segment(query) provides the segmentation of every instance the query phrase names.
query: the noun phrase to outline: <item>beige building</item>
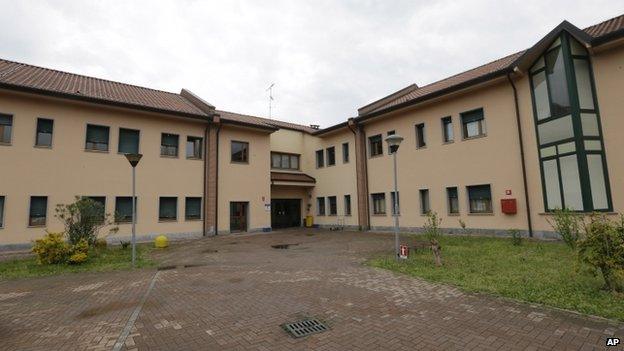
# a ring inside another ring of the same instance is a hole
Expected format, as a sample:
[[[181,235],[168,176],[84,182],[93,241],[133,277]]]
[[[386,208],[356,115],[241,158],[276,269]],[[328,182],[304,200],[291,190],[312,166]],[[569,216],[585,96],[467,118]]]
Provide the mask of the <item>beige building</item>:
[[[582,30],[565,21],[530,48],[423,87],[410,86],[358,109],[356,118],[322,129],[222,111],[184,89],[176,94],[52,70],[0,59],[0,244],[5,248],[27,245],[47,231],[62,231],[62,224],[54,216],[56,204],[70,203],[77,196],[87,196],[103,203],[108,213],[115,214],[120,232],[108,237],[113,242],[129,237],[131,226],[131,170],[124,153],[141,153],[143,157],[137,168],[137,232],[143,239],[163,233],[175,238],[245,231],[263,231],[303,225],[305,217],[312,216],[316,226],[385,231],[392,227],[394,210],[398,211],[402,230],[416,231],[423,226],[428,211],[438,212],[447,231],[459,231],[464,223],[469,230],[495,234],[514,228],[536,237],[552,235],[547,220],[552,209],[566,207],[581,212],[601,211],[612,214],[624,211],[624,163],[617,153],[624,148],[624,140],[616,135],[622,128],[622,86],[624,82],[624,15]],[[392,156],[384,138],[394,133],[405,137],[397,154],[399,208],[395,209],[392,172]]]

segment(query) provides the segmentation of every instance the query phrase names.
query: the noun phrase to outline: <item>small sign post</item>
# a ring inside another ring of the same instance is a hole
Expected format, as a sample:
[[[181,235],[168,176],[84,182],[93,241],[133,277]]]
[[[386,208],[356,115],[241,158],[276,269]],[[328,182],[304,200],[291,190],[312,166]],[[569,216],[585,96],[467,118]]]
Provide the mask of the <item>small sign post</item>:
[[[402,259],[407,259],[409,255],[409,247],[406,245],[400,245],[400,249],[399,258]]]

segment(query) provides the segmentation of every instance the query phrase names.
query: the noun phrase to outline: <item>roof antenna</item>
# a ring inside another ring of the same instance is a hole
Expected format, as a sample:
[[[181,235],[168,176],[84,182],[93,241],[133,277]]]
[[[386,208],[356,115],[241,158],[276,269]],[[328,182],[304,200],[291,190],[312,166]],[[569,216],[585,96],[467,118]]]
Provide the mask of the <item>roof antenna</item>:
[[[272,93],[275,83],[271,83],[271,85],[265,90],[268,91],[269,91],[269,119],[272,119],[272,102],[274,99]]]

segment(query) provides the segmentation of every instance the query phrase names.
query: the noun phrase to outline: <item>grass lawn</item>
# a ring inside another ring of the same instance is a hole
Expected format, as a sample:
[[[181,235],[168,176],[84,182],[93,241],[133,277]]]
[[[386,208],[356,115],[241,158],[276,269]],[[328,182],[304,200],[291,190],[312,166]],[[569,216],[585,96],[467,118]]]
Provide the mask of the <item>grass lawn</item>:
[[[80,265],[71,265],[67,264],[53,265],[39,265],[34,257],[18,259],[0,262],[0,280],[5,280],[32,277],[45,276],[88,271],[93,272],[120,270],[131,269],[131,248],[123,249],[119,246],[112,246],[104,250],[102,250],[96,255],[90,254],[88,261]],[[153,249],[149,243],[144,245],[137,245],[137,268],[156,266],[154,262],[150,259],[149,252]]]
[[[600,289],[604,283],[600,276],[594,276],[579,268],[575,254],[562,243],[556,242],[523,241],[521,246],[513,246],[510,239],[483,237],[460,237],[446,236],[441,239],[443,267],[435,267],[431,250],[421,250],[416,254],[411,253],[408,260],[397,263],[392,256],[373,259],[368,263],[373,266],[383,268],[423,278],[430,281],[452,284],[466,291],[487,293],[576,311],[583,313],[615,319],[624,320],[624,294],[611,293]]]

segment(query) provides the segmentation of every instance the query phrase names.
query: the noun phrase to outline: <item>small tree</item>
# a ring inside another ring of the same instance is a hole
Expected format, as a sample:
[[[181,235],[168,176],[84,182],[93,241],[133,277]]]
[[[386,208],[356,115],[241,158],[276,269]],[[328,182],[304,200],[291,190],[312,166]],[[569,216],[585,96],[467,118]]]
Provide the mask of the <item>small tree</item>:
[[[579,256],[580,261],[591,266],[594,272],[599,271],[603,276],[605,283],[605,290],[624,292],[624,216],[621,216],[619,223],[610,220],[603,214],[594,213],[590,217],[588,225],[585,226],[585,237],[578,242]]]
[[[76,197],[75,201],[70,204],[58,204],[55,210],[56,212],[55,217],[62,221],[71,244],[76,245],[83,239],[90,245],[95,245],[101,229],[107,226],[113,225],[112,216],[106,213],[103,205],[89,198],[83,197]],[[109,230],[109,234],[118,231],[118,227],[113,227]]]
[[[516,246],[520,246],[522,243],[523,238],[519,230],[517,229],[509,229],[508,232],[511,238],[512,245]]]
[[[427,213],[427,219],[425,224],[423,228],[424,230],[425,236],[431,245],[432,252],[434,256],[436,266],[442,266],[441,252],[441,248],[439,243],[439,239],[441,235],[440,226],[442,220],[440,219],[435,211],[431,211]]]
[[[577,243],[581,237],[581,231],[583,227],[583,217],[568,208],[556,209],[553,213],[552,220],[546,219],[553,228],[561,237],[568,247],[574,250],[576,247]]]

